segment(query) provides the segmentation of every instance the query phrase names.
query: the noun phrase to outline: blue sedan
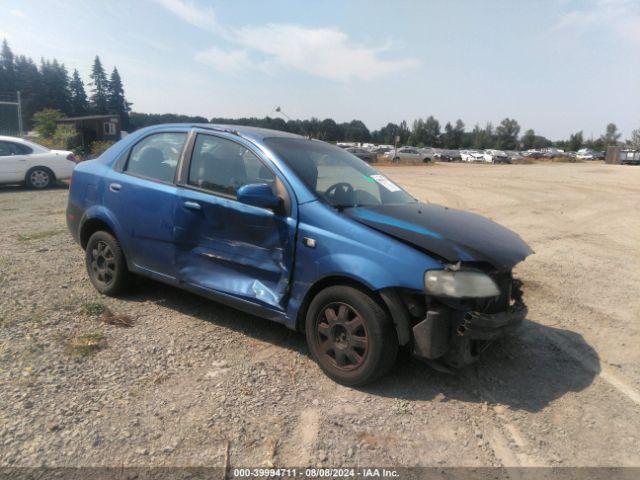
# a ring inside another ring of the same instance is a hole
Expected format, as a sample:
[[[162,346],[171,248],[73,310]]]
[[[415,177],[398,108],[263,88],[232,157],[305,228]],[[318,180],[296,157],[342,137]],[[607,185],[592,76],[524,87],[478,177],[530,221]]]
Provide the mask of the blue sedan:
[[[73,172],[66,219],[71,233],[84,250],[89,279],[97,290],[106,295],[124,294],[134,273],[181,288],[306,333],[310,353],[327,375],[341,383],[354,386],[368,383],[389,371],[401,346],[439,368],[459,368],[476,360],[486,344],[514,329],[527,314],[519,281],[512,276],[512,268],[532,251],[517,234],[481,216],[418,201],[391,180],[347,151],[330,144],[283,132],[247,127],[206,124],[176,124],[147,127],[118,142],[97,159],[79,164]]]

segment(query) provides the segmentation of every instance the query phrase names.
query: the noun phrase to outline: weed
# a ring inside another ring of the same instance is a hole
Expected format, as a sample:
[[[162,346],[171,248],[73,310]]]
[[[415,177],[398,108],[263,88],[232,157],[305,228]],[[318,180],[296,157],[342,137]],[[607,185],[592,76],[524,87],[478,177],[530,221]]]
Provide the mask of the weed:
[[[98,331],[84,334],[77,335],[69,339],[67,346],[67,352],[72,355],[85,357],[90,356],[102,349],[106,348],[106,341],[104,335]]]
[[[18,241],[25,241],[38,240],[46,238],[63,233],[63,230],[47,230],[43,231],[25,234],[18,234]]]
[[[96,302],[89,302],[85,303],[83,307],[86,314],[90,316],[97,316],[101,315],[105,312],[106,308],[104,304]]]

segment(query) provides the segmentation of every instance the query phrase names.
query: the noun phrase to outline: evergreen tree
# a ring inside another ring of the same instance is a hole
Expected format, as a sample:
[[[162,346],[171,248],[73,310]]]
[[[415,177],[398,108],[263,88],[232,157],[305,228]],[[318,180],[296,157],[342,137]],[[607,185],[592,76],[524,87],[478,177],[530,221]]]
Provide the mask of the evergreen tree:
[[[14,56],[5,38],[0,49],[0,89],[1,93],[15,95],[17,88],[15,69]]]
[[[16,83],[20,86],[23,122],[26,129],[32,128],[32,120],[33,114],[43,108],[43,94],[42,77],[36,65],[31,58],[22,55],[15,58]]]
[[[86,115],[89,109],[88,101],[83,82],[77,69],[74,70],[70,84],[71,104],[71,115],[78,116]]]
[[[129,118],[128,114],[130,107],[125,98],[123,84],[117,68],[115,66],[109,79],[108,90],[108,95],[107,99],[108,105],[108,112],[119,115],[121,120],[123,129],[128,130],[129,126]]]
[[[108,114],[108,95],[109,83],[104,69],[98,56],[96,55],[90,76],[92,81],[91,85],[93,86],[92,93],[90,100],[92,109],[98,114]]]
[[[41,64],[40,71],[42,83],[42,107],[58,110],[68,115],[71,111],[71,94],[69,88],[69,79],[67,71],[64,65],[59,63],[56,59],[50,61],[42,59]]]

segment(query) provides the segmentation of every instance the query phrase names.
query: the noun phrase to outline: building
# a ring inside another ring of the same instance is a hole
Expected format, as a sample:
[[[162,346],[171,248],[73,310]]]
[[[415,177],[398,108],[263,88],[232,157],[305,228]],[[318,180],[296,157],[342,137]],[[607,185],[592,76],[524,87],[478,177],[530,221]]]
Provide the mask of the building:
[[[58,124],[62,124],[73,125],[80,135],[82,145],[87,146],[96,141],[118,141],[121,137],[121,122],[118,115],[92,115],[88,116],[63,118],[57,121]]]

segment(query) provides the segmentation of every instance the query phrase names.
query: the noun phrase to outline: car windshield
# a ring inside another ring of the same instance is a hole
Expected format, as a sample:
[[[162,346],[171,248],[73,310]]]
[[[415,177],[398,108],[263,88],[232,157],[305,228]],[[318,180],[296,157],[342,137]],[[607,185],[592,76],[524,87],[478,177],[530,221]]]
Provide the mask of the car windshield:
[[[264,139],[265,144],[277,155],[290,166],[304,183],[322,199],[337,208],[346,208],[387,204],[400,204],[417,202],[416,200],[389,179],[363,161],[343,149],[320,141],[297,138],[273,137]]]

